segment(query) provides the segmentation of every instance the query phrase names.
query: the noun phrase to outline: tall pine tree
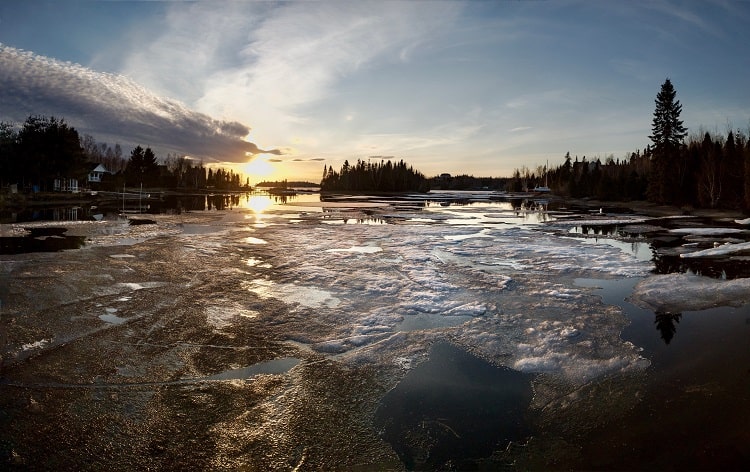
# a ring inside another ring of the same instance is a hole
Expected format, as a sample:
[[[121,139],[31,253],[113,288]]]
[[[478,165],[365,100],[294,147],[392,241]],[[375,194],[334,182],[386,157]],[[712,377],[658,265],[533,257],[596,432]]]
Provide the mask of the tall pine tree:
[[[667,78],[661,87],[655,101],[656,105],[652,125],[652,135],[648,137],[654,142],[651,174],[649,183],[648,194],[650,200],[660,203],[677,203],[677,192],[684,187],[688,172],[685,164],[680,157],[680,150],[687,131],[680,119],[682,108],[679,100],[675,100],[676,92],[669,78]]]

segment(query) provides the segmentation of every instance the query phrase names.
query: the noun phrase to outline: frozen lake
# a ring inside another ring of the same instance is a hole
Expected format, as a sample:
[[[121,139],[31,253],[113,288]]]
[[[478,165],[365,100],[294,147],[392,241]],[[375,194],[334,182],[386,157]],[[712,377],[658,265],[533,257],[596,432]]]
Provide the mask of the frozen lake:
[[[155,224],[130,225],[121,219],[0,225],[5,254],[0,256],[0,326],[2,365],[0,384],[0,460],[19,468],[164,468],[280,470],[433,469],[585,469],[744,468],[750,464],[748,393],[750,389],[748,227],[740,222],[681,217],[650,217],[629,212],[565,208],[561,202],[511,200],[486,192],[455,192],[425,196],[320,198],[315,194],[281,200],[262,195],[247,196],[220,210],[147,215]],[[38,249],[71,237],[78,248]]]

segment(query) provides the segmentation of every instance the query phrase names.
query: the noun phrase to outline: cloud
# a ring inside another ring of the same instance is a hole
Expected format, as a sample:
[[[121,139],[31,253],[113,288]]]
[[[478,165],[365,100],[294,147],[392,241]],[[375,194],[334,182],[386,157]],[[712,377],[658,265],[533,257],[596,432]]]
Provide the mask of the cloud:
[[[245,140],[250,131],[250,127],[235,121],[221,121],[190,109],[178,101],[158,96],[125,76],[97,72],[77,64],[60,61],[0,44],[0,119],[22,121],[30,115],[51,115],[63,118],[82,133],[89,133],[99,140],[112,139],[124,144],[149,146],[161,152],[176,152],[202,158],[228,162],[246,162],[248,156],[261,153],[282,154],[278,149],[265,150]]]
[[[343,82],[378,68],[381,64],[401,64],[415,59],[463,8],[460,3],[440,2],[430,4],[406,2],[286,2],[273,4],[256,2],[176,2],[171,4],[157,35],[145,35],[134,44],[125,45],[129,50],[123,54],[123,74],[137,78],[152,89],[172,93],[204,113],[224,119],[251,122],[263,119],[263,126],[254,133],[262,140],[278,143],[293,136],[317,136],[320,129],[312,116],[319,116],[319,110],[310,108],[337,100]]]
[[[528,131],[533,129],[533,127],[529,126],[518,126],[520,127],[515,127],[509,130],[511,133],[515,133],[519,132]]]
[[[296,158],[291,160],[294,162],[321,162],[326,160],[323,158]]]

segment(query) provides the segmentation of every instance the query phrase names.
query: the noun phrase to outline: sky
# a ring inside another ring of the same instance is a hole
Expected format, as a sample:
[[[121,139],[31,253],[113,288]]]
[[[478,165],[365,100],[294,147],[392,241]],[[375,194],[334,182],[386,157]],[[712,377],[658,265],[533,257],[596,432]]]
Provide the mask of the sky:
[[[648,145],[656,95],[667,77],[672,81],[683,109],[681,116],[690,133],[709,131],[724,134],[730,128],[748,131],[750,124],[750,53],[750,2],[717,0],[673,1],[601,1],[587,0],[270,2],[248,1],[143,1],[3,0],[0,4],[0,120],[21,123],[30,115],[56,116],[99,142],[120,143],[126,151],[137,145],[150,146],[161,159],[169,153],[189,156],[208,165],[222,165],[247,174],[252,182],[269,179],[320,181],[324,164],[339,169],[345,160],[402,159],[429,177],[443,173],[509,177],[515,168],[560,165],[565,155],[621,158]]]

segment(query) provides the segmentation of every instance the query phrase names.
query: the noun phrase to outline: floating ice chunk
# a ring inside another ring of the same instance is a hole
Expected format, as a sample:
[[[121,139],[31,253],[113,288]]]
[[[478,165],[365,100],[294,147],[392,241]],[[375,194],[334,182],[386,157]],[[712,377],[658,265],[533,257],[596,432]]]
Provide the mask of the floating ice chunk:
[[[660,312],[680,313],[686,311],[697,311],[719,306],[740,306],[750,303],[750,279],[720,280],[689,274],[668,274],[649,277],[636,285],[630,298],[631,302],[641,307]]]
[[[677,234],[702,235],[718,235],[742,233],[746,231],[742,229],[736,228],[708,227],[688,227],[684,228],[677,228],[669,230],[670,233]]]
[[[262,298],[275,298],[283,301],[289,304],[295,303],[310,308],[327,307],[332,308],[340,305],[340,300],[332,295],[330,292],[313,287],[308,287],[290,283],[278,283],[266,280],[262,280],[258,279],[246,284],[247,289],[257,294]]]
[[[151,288],[159,288],[167,284],[164,282],[153,282],[131,283],[124,282],[117,284],[134,291]]]
[[[730,244],[726,244],[713,248],[687,253],[680,254],[680,258],[690,258],[713,257],[728,255],[741,252],[750,251],[750,242],[743,242],[745,243]]]
[[[551,226],[610,226],[626,224],[630,225],[635,224],[642,224],[648,221],[647,217],[639,216],[634,216],[622,215],[621,217],[613,218],[609,218],[579,219],[575,217],[569,218],[559,218],[550,223]]]
[[[750,218],[745,218],[747,219],[735,220],[734,219],[735,223],[743,225],[750,225]]]
[[[487,307],[484,303],[471,302],[458,306],[447,311],[445,313],[446,316],[470,316],[475,317],[484,315],[487,311]]]
[[[267,241],[264,240],[259,238],[251,237],[247,237],[243,239],[243,242],[250,244],[254,244],[256,245],[263,244],[267,244]]]
[[[455,241],[460,241],[468,239],[477,238],[489,238],[493,237],[489,234],[487,229],[484,229],[477,233],[463,234],[452,234],[443,236],[445,239]]]
[[[23,344],[21,347],[22,351],[26,351],[34,349],[40,349],[49,344],[51,340],[47,339],[43,339],[32,343]]]
[[[329,249],[325,252],[350,253],[356,253],[371,254],[381,252],[382,248],[375,246],[353,246],[348,248],[342,249]]]

